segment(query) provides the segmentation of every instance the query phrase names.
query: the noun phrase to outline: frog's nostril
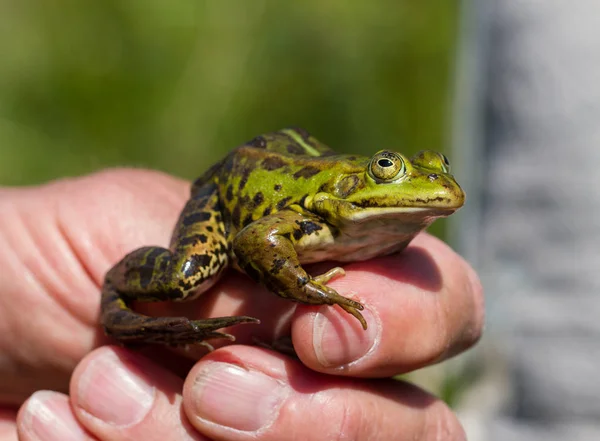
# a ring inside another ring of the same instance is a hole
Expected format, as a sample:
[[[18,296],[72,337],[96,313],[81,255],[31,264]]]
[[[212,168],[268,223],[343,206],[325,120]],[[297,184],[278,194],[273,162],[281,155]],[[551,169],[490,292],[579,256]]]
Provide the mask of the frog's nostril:
[[[433,182],[434,181],[438,179],[438,175],[436,173],[432,173],[428,175],[428,179]]]

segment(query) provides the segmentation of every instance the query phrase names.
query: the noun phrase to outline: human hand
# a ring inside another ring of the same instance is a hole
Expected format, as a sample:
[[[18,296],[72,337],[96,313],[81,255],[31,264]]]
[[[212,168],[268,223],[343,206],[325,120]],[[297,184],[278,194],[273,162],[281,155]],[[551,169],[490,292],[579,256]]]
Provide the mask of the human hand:
[[[106,270],[132,248],[149,244],[164,245],[188,193],[188,184],[155,172],[118,170],[30,189],[0,191],[0,210],[3,214],[0,241],[6,242],[0,253],[0,281],[3,288],[0,339],[4,356],[0,363],[0,397],[5,405],[17,405],[37,389],[53,389],[61,392],[38,391],[20,408],[18,431],[23,440],[220,439],[232,440],[337,439],[465,439],[456,419],[443,403],[409,384],[384,378],[443,360],[471,346],[481,334],[483,311],[481,288],[472,270],[443,243],[427,235],[420,235],[403,254],[345,266],[348,275],[329,284],[352,298],[355,294],[364,302],[369,329],[365,332],[353,318],[336,308],[295,306],[254,285],[241,275],[227,273],[224,282],[192,304],[146,306],[145,311],[186,311],[195,317],[242,314],[259,317],[263,324],[234,327],[231,331],[243,344],[258,336],[263,342],[291,332],[299,362],[267,349],[238,345],[225,346],[209,354],[196,363],[184,380],[190,363],[159,347],[145,355],[115,347],[94,348],[106,342],[97,324],[100,285]]]

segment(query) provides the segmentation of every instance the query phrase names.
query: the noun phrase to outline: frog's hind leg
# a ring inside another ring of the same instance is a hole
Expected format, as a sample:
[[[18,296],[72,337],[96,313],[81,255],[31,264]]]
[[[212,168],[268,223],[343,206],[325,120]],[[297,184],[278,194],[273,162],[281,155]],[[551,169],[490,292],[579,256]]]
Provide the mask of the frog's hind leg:
[[[242,323],[256,323],[257,319],[241,316],[192,320],[185,317],[150,317],[134,311],[130,308],[129,303],[134,300],[147,301],[182,300],[186,295],[185,289],[179,285],[177,278],[168,276],[168,271],[161,276],[152,276],[156,264],[164,269],[170,269],[173,259],[170,250],[156,247],[140,248],[129,254],[108,273],[102,290],[101,321],[107,335],[111,336],[124,343],[154,343],[176,345],[181,345],[197,343],[202,344],[205,339],[219,338],[234,339],[230,334],[218,332],[218,329]]]
[[[102,291],[101,318],[106,334],[123,342],[138,343],[155,343],[177,345],[200,343],[207,339],[216,338],[234,339],[231,335],[219,332],[218,329],[242,323],[258,323],[257,319],[245,316],[227,317],[193,320],[183,317],[150,317],[133,311],[128,304],[132,301],[179,301],[192,299],[215,283],[228,262],[228,249],[222,221],[218,208],[218,197],[211,183],[206,188],[197,189],[180,216],[171,243],[171,249],[156,247],[147,247],[136,250],[126,256],[107,273]]]

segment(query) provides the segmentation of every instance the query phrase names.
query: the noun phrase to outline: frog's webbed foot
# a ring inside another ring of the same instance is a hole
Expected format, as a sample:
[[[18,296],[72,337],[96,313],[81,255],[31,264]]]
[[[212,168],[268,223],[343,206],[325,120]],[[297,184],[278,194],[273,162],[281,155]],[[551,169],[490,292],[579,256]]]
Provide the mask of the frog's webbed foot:
[[[337,293],[334,289],[327,286],[326,283],[333,279],[344,275],[345,271],[340,267],[336,267],[323,274],[310,279],[302,288],[303,291],[306,296],[306,301],[299,299],[302,303],[315,304],[327,304],[332,305],[337,304],[344,310],[356,318],[361,324],[363,329],[367,329],[367,324],[364,318],[360,312],[365,308],[362,304],[354,300],[344,297]]]
[[[234,341],[235,337],[229,333],[218,332],[219,329],[243,323],[259,323],[258,319],[252,317],[240,316],[223,317],[193,320],[183,317],[149,317],[134,313],[137,319],[131,317],[126,324],[121,325],[114,323],[109,326],[105,326],[108,335],[112,335],[125,344],[138,344],[142,343],[159,344],[167,344],[173,346],[181,346],[193,344],[200,344],[211,350],[212,346],[203,340],[220,338]]]

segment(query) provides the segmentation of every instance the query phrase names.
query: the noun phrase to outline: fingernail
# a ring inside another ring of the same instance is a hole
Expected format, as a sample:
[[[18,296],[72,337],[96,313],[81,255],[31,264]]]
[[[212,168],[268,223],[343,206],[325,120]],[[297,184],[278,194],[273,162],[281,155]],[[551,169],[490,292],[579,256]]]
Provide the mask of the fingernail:
[[[220,425],[243,431],[255,431],[265,427],[272,423],[276,418],[287,393],[286,387],[278,381],[258,371],[248,370],[227,363],[213,362],[197,375],[193,388],[193,397],[195,409],[198,417]]]
[[[89,440],[89,438],[74,417],[67,398],[60,397],[57,393],[49,391],[38,391],[31,396],[26,405],[25,412],[23,417],[22,430],[28,434],[28,439],[50,441],[72,441]]]
[[[313,345],[317,359],[323,367],[341,367],[357,361],[366,355],[374,346],[379,334],[380,322],[368,307],[361,311],[369,327],[365,331],[355,319],[346,313],[335,310],[328,305],[320,308],[313,321]]]
[[[145,416],[152,406],[155,395],[155,389],[145,381],[141,370],[135,366],[135,360],[131,357],[120,356],[111,350],[106,350],[103,354],[89,363],[85,371],[80,378],[78,388],[78,405],[86,412],[107,423],[118,426],[127,426],[137,423]]]

